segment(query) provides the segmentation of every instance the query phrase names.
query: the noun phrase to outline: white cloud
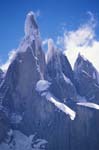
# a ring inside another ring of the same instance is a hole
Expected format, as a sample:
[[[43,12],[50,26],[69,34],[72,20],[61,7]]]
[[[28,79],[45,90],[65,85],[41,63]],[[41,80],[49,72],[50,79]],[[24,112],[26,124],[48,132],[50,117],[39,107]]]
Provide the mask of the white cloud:
[[[96,41],[95,34],[95,27],[96,23],[94,17],[94,15],[90,12],[87,13],[91,16],[90,22],[89,20],[88,23],[81,26],[76,30],[70,31],[65,31],[64,36],[62,37],[58,37],[57,44],[61,44],[64,45],[64,52],[68,58],[72,66],[73,68],[74,66],[74,64],[79,53],[81,53],[86,58],[93,63],[93,64],[97,69],[99,72],[99,42],[97,39]]]
[[[42,44],[44,47],[47,43],[48,45],[48,40],[50,40],[46,38],[46,40],[45,38],[42,42]]]
[[[16,50],[13,50],[9,52],[8,56],[9,58],[8,59],[5,63],[0,66],[1,69],[5,72],[6,72],[9,66],[14,59],[16,55]]]

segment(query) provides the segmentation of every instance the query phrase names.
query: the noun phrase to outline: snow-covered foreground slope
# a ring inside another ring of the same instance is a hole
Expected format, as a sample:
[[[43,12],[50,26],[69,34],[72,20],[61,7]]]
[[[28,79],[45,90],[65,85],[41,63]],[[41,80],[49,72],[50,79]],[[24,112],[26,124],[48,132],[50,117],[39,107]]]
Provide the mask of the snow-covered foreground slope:
[[[17,131],[13,131],[13,134],[12,132],[10,136],[9,134],[9,142],[6,141],[5,143],[3,142],[0,146],[0,150],[45,150],[45,146],[48,142],[46,140],[42,139],[35,139],[35,135],[32,135],[28,137],[24,135],[24,134],[19,131],[15,130]]]

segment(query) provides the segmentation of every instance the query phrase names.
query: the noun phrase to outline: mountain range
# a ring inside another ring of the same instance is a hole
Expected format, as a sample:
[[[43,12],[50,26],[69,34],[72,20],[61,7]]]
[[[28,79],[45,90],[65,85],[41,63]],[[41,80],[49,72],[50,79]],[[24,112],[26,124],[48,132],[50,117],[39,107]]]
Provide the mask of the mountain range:
[[[43,51],[39,28],[36,21],[35,16],[33,12],[29,12],[26,17],[25,24],[25,34],[19,46],[16,50],[16,53],[13,59],[6,72],[0,69],[0,150],[89,150],[99,150],[99,73],[90,61],[89,61],[80,54],[79,54],[74,66],[73,70],[67,57],[62,50],[58,49],[55,45],[52,39],[48,39],[48,50],[46,53]]]

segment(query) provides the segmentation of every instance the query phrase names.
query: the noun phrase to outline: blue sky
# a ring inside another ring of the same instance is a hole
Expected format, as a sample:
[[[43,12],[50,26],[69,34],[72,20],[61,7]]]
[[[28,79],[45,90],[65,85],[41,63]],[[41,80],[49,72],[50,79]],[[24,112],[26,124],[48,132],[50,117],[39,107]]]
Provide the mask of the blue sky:
[[[40,12],[40,16],[38,18],[38,22],[40,29],[42,39],[51,38],[55,39],[55,38],[63,33],[63,28],[64,26],[66,30],[76,30],[79,26],[88,21],[89,17],[90,16],[86,13],[88,12],[92,12],[90,13],[94,14],[96,20],[97,20],[96,34],[97,40],[99,37],[99,33],[98,29],[99,25],[98,26],[99,12],[99,1],[97,0],[1,0],[0,3],[0,20],[1,18],[0,25],[0,58],[3,63],[7,58],[8,52],[13,49],[18,47],[19,43],[24,34],[24,24],[25,18],[27,13],[31,10],[35,12]]]

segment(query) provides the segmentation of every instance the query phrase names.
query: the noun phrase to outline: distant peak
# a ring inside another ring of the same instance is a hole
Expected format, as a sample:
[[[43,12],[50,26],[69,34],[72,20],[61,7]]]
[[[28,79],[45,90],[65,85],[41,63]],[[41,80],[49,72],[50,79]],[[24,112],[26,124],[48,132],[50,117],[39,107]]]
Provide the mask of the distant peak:
[[[36,20],[35,13],[31,11],[27,14],[25,22],[25,36],[26,36],[35,35],[33,36],[38,35],[38,26]]]
[[[87,64],[85,63],[89,61],[84,57],[84,56],[79,53],[74,65],[74,69],[75,71],[79,68],[80,68],[85,64]]]
[[[48,39],[48,51],[54,51],[55,49],[55,45],[53,39]]]
[[[88,61],[86,57],[85,59],[85,56],[84,56],[79,53],[77,59],[77,61],[84,61],[84,62]]]
[[[51,61],[50,60],[57,51],[57,49],[54,43],[53,39],[48,39],[48,47],[47,58],[47,62]]]

